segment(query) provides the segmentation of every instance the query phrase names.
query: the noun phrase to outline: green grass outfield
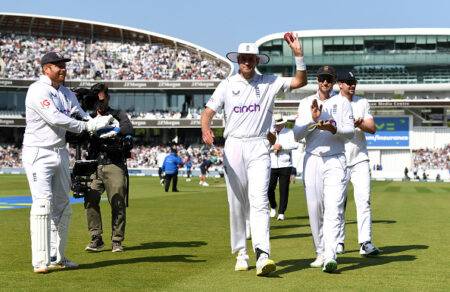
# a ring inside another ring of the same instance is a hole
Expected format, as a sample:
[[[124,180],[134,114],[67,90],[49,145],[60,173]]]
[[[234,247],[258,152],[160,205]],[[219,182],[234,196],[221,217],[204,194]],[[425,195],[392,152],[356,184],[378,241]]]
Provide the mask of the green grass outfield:
[[[347,228],[346,253],[338,258],[338,270],[332,275],[308,267],[314,256],[303,191],[300,183],[292,185],[287,217],[284,222],[272,221],[271,231],[272,257],[277,262],[277,270],[270,278],[255,277],[254,258],[251,254],[252,270],[245,272],[234,272],[235,259],[230,253],[227,203],[224,181],[220,179],[210,180],[211,187],[199,187],[196,178],[190,184],[180,179],[180,193],[164,193],[156,178],[142,177],[132,177],[130,205],[128,209],[125,253],[111,253],[110,248],[110,208],[105,200],[102,205],[106,245],[107,249],[99,253],[88,253],[83,250],[89,240],[82,203],[74,205],[67,256],[81,266],[77,270],[53,272],[45,275],[34,275],[30,262],[29,209],[0,210],[0,290],[113,290],[155,290],[244,291],[357,290],[362,291],[377,290],[450,291],[450,183],[374,182],[372,190],[373,224],[374,242],[385,252],[377,258],[360,258],[356,238],[355,209],[351,195],[347,212]],[[1,175],[0,180],[0,196],[29,195],[25,176]]]

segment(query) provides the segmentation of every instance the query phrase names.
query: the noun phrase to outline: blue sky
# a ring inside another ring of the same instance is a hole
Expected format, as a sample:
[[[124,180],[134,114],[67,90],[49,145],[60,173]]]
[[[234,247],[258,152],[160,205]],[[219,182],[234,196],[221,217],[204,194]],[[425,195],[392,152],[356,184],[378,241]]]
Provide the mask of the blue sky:
[[[229,51],[235,50],[240,42],[254,41],[268,34],[292,30],[346,28],[368,28],[443,27],[450,28],[450,0],[429,0],[425,1],[409,0],[376,0],[368,1],[360,0],[276,1],[255,1],[233,0],[224,1],[204,0],[161,0],[157,1],[131,0],[125,1],[107,0],[63,0],[59,1],[43,0],[0,0],[0,12],[16,12],[76,18],[123,25],[147,30],[172,36],[191,42],[224,55]]]

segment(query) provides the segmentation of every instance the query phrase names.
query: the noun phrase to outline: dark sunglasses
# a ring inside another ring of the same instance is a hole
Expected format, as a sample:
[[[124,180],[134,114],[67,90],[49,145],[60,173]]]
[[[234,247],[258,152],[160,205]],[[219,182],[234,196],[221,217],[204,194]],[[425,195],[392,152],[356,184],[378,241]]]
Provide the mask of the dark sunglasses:
[[[252,54],[239,54],[238,59],[239,62],[256,62],[257,58],[257,56]]]
[[[333,76],[325,75],[321,75],[317,77],[319,83],[320,81],[321,83],[325,81],[327,81],[329,83],[334,83],[334,78]]]

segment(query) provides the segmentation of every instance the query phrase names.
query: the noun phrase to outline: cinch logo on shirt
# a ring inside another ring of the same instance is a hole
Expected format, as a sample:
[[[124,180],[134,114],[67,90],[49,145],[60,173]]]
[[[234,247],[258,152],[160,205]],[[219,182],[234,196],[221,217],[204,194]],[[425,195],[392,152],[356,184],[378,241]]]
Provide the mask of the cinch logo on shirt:
[[[237,113],[241,113],[254,112],[260,111],[260,105],[255,103],[256,104],[254,104],[247,106],[246,105],[242,106],[236,106],[233,108],[233,112]]]

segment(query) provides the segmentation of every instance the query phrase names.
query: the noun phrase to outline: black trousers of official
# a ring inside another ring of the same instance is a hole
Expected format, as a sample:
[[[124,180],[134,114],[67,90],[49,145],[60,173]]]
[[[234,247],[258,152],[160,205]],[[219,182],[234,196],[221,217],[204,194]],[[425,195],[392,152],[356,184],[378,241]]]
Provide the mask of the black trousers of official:
[[[164,184],[165,190],[165,192],[169,192],[168,191],[172,180],[172,192],[177,191],[178,191],[177,187],[178,177],[178,172],[176,172],[172,174],[167,174],[166,172]]]
[[[271,208],[276,209],[277,205],[275,197],[275,191],[278,180],[279,182],[280,202],[278,212],[278,214],[284,214],[287,208],[288,202],[289,190],[290,178],[292,167],[287,167],[283,168],[272,168],[271,171],[270,181],[268,191],[268,196]]]

